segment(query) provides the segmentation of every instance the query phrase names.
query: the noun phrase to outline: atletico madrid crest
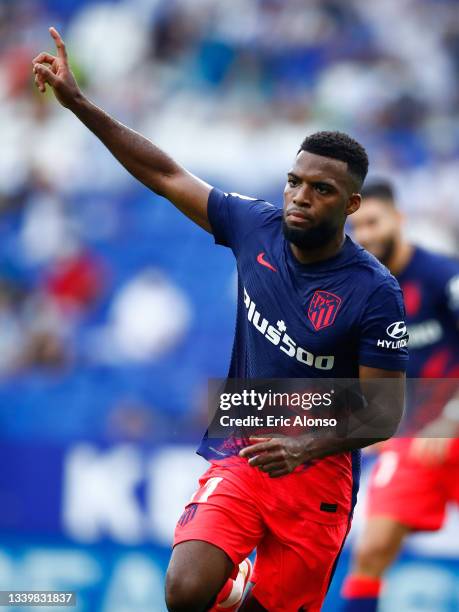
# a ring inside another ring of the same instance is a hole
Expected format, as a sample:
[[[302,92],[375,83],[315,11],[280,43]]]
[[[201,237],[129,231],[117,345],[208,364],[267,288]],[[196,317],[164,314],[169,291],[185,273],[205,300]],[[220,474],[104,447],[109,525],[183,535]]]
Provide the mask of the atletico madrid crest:
[[[326,327],[331,326],[334,322],[342,301],[341,298],[329,292],[319,290],[314,293],[309,306],[308,317],[316,331]]]

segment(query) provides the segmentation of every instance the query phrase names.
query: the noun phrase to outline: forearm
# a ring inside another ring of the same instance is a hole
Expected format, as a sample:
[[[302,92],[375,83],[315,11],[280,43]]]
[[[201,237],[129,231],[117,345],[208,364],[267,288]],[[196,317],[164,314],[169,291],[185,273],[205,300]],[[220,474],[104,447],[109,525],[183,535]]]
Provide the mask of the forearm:
[[[329,456],[343,453],[364,448],[371,445],[382,441],[382,438],[367,438],[310,438],[304,440],[304,463],[322,459]]]
[[[35,84],[43,94],[46,90],[46,85],[52,87],[57,100],[65,107],[72,111],[88,129],[92,131],[111,152],[118,161],[136,178],[149,188],[168,199],[180,210],[192,220],[207,231],[212,231],[208,217],[208,200],[212,187],[183,168],[146,138],[115,120],[87,99],[82,93],[69,67],[67,54],[64,42],[55,28],[50,28],[50,33],[56,44],[57,56],[42,51],[33,61]]]
[[[332,455],[336,455],[365,447],[388,438],[395,433],[394,422],[399,423],[398,414],[394,414],[392,419],[377,417],[362,423],[356,423],[348,429],[347,435],[338,437],[334,431],[330,431],[323,435],[314,435],[310,433],[298,436],[282,436],[269,438],[251,437],[250,444],[240,451],[239,456],[248,459],[250,467],[258,467],[263,471],[269,473],[270,477],[279,477],[292,472],[296,467],[316,461]]]
[[[369,406],[365,408],[368,412],[365,420],[354,417],[348,424],[346,435],[339,437],[330,432],[322,436],[313,437],[307,434],[302,437],[304,448],[304,462],[312,461],[332,455],[364,448],[373,444],[384,441],[392,437],[396,433],[402,417],[403,411],[402,405],[392,407],[392,412],[388,414],[381,411],[377,404],[373,409]]]
[[[145,185],[163,196],[164,186],[168,179],[182,172],[182,168],[160,149],[146,138],[111,117],[80,93],[68,107],[89,130],[95,134],[114,156],[131,174]]]

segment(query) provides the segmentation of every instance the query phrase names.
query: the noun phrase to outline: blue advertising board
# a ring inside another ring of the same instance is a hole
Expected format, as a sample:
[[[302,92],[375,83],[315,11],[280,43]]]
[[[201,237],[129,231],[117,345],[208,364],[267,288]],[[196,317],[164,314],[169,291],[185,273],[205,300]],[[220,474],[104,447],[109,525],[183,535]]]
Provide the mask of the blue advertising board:
[[[164,577],[170,555],[173,530],[184,504],[192,495],[199,475],[206,467],[206,462],[195,454],[193,446],[173,443],[141,447],[133,444],[97,445],[86,441],[64,446],[3,443],[0,447],[0,460],[3,467],[0,476],[0,590],[73,590],[78,593],[76,612],[159,612],[166,609],[163,602]],[[458,516],[453,514],[444,533],[415,537],[390,573],[381,608],[382,612],[397,610],[404,612],[456,612],[459,608]],[[323,612],[339,611],[339,588],[349,563],[351,546],[361,528],[361,503],[349,541],[344,550]]]

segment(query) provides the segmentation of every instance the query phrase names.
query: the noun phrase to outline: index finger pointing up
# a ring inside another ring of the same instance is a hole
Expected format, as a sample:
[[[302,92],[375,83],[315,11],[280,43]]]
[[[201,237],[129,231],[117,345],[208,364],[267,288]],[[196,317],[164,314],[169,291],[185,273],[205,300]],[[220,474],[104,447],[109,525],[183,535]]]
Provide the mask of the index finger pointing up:
[[[65,45],[60,35],[57,30],[53,27],[50,27],[49,30],[50,33],[55,42],[59,57],[64,60],[67,61],[67,54],[66,50]]]

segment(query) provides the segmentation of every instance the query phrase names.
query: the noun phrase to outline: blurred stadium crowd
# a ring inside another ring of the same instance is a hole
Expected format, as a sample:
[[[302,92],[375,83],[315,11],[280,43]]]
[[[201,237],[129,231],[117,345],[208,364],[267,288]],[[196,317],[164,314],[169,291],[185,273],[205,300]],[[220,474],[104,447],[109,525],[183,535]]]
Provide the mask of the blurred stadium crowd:
[[[235,292],[232,262],[227,254],[211,246],[212,241],[159,198],[134,183],[90,133],[48,95],[42,97],[32,87],[31,60],[39,51],[51,48],[46,27],[54,23],[66,39],[74,72],[88,96],[114,116],[153,139],[191,170],[221,188],[261,196],[280,204],[284,174],[303,136],[319,128],[348,131],[368,147],[373,175],[393,177],[408,219],[407,229],[416,239],[454,253],[459,243],[459,16],[456,0],[308,0],[135,0],[112,2],[61,0],[0,0],[0,331],[1,419],[5,435],[23,437],[39,430],[46,438],[102,437],[150,440],[167,428],[181,429],[181,417],[194,410],[198,421],[208,376],[224,376],[233,332]]]

